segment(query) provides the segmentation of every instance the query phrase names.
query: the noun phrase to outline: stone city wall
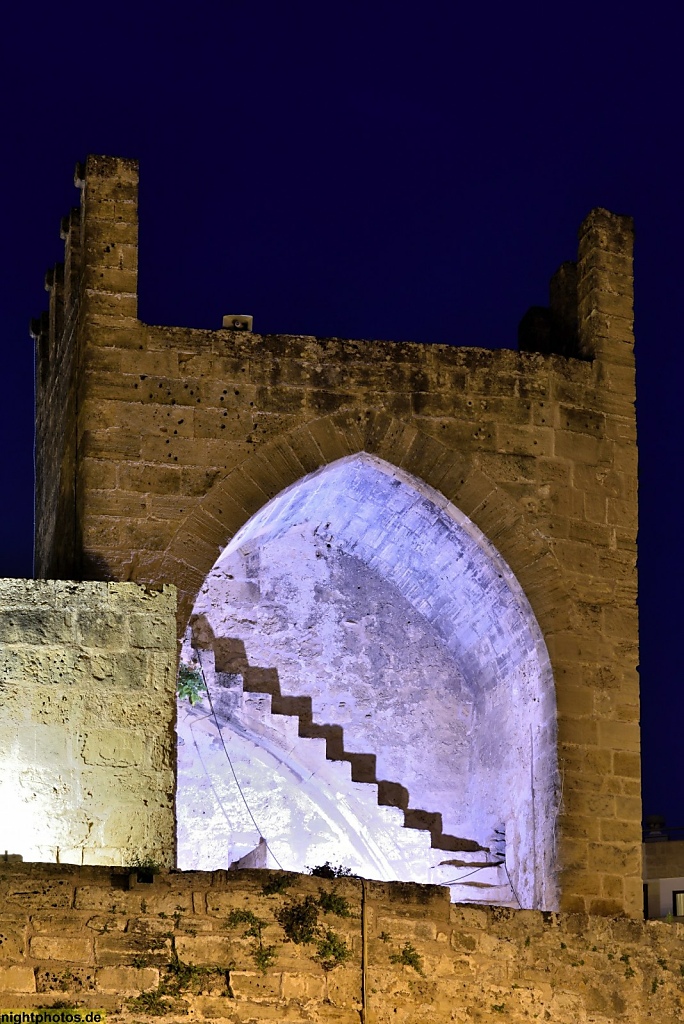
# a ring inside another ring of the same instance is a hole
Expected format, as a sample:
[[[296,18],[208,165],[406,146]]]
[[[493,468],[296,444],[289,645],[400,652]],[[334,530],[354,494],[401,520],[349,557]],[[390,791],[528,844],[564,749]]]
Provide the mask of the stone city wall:
[[[683,924],[449,905],[446,889],[397,883],[364,883],[356,879],[325,879],[260,871],[159,873],[150,884],[104,868],[0,864],[0,1004],[27,1009],[54,1005],[105,1008],[116,1021],[207,1019],[255,1024],[266,1022],[361,1024],[505,1021],[514,1024],[549,1021],[559,1024],[672,1023],[684,1014],[684,928]]]
[[[151,326],[137,320],[137,166],[131,161],[92,156],[79,172],[82,207],[64,226],[67,271],[51,276],[51,306],[76,328],[78,420],[69,458],[37,461],[46,479],[39,489],[37,563],[38,574],[173,583],[179,588],[179,631],[183,632],[198,589],[232,535],[270,499],[311,471],[363,450],[407,471],[440,492],[475,523],[502,554],[525,592],[541,628],[552,661],[558,709],[558,746],[563,804],[558,828],[563,910],[602,914],[642,913],[636,556],[637,505],[632,314],[632,229],[630,219],[595,209],[581,227],[577,264],[564,264],[552,281],[549,310],[537,310],[521,327],[521,351],[278,336]],[[73,558],[58,541],[56,496],[72,489],[77,500]],[[48,445],[52,393],[38,378],[38,451]],[[51,366],[59,355],[55,313],[36,328],[40,349]]]
[[[0,585],[0,850],[38,861],[112,864],[131,863],[150,854],[163,864],[173,864],[174,838],[175,602],[175,588],[168,586],[161,592],[149,592],[134,583],[81,583],[1,579]]]

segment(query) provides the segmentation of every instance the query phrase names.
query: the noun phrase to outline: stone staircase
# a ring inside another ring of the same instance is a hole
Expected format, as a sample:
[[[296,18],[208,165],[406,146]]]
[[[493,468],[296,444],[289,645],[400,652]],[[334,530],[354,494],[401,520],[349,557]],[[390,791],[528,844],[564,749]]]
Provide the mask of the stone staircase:
[[[500,906],[518,907],[505,867],[505,845],[501,835],[486,848],[471,840],[444,834],[441,814],[409,807],[409,792],[403,785],[376,778],[376,758],[374,754],[345,751],[342,726],[314,722],[311,697],[282,695],[277,670],[250,666],[242,641],[228,638],[215,638],[204,615],[193,621],[192,642],[212,694],[212,703],[219,723],[248,737],[279,760],[295,765],[303,786],[319,786],[334,794],[337,809],[362,828],[365,839],[377,852],[376,863],[384,866],[375,873],[394,879],[449,886],[452,902],[474,902]]]

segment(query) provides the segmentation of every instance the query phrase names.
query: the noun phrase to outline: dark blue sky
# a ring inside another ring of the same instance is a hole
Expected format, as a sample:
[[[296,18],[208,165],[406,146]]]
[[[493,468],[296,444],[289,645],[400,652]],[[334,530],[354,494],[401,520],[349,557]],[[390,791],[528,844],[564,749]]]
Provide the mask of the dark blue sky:
[[[223,312],[251,312],[257,330],[515,348],[517,323],[530,304],[545,304],[548,279],[561,261],[575,257],[578,224],[594,205],[635,216],[637,234],[636,289],[639,436],[641,456],[640,600],[645,813],[664,813],[671,824],[684,824],[681,757],[680,582],[684,572],[680,484],[684,358],[679,293],[683,276],[681,13],[644,7],[636,20],[619,4],[519,5],[499,9],[441,3],[401,6],[394,3],[233,3],[224,1],[218,16],[214,5],[116,4],[100,8],[54,5],[39,16],[30,4],[5,15],[0,43],[4,153],[0,173],[4,204],[0,314],[5,399],[1,422],[5,491],[0,531],[0,575],[31,576],[33,357],[27,322],[44,308],[43,272],[62,255],[58,221],[79,199],[71,183],[74,164],[90,152],[135,156],[141,161],[140,316],[150,322],[218,328]]]

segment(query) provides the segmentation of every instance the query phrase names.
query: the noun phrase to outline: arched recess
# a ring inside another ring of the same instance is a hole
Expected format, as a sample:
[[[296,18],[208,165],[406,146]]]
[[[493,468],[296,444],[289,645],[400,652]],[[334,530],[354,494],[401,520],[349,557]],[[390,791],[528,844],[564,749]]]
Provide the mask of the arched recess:
[[[470,518],[425,481],[375,455],[357,451],[310,472],[280,492],[239,528],[203,581],[193,609],[209,622],[213,635],[244,647],[243,662],[217,674],[204,658],[220,724],[247,804],[281,864],[295,871],[338,848],[353,868],[370,876],[444,882],[476,875],[468,893],[502,903],[501,885],[480,883],[493,862],[495,836],[505,834],[505,871],[516,901],[527,907],[556,908],[555,822],[557,813],[555,688],[543,637],[532,608],[508,563]],[[241,808],[239,792],[229,774],[214,723],[198,708],[186,716],[179,766],[179,854],[181,866],[226,866],[192,862],[192,843],[211,850],[213,828],[229,860],[242,855],[258,836]],[[414,829],[385,826],[362,783],[347,782],[310,742],[321,733],[302,731],[292,712],[308,700],[313,723],[341,730],[340,749],[373,760],[374,781],[407,794],[415,826],[423,813],[437,849],[408,840]],[[242,684],[260,669],[272,672],[270,690],[290,697],[287,719],[242,692]],[[434,814],[442,815],[436,844]],[[468,856],[475,869],[463,874]],[[200,809],[214,806],[202,822]],[[233,499],[225,489],[217,500]]]

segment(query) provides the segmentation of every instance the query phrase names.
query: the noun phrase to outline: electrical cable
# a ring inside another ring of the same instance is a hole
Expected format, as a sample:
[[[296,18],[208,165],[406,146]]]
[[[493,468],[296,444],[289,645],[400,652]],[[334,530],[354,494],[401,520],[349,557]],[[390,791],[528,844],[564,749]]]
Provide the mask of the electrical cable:
[[[455,879],[445,882],[440,882],[439,885],[447,885],[456,884],[463,880],[468,878],[479,871],[484,870],[490,867],[497,867],[505,863],[504,860],[478,866],[472,871]]]
[[[522,905],[519,897],[510,877],[507,866],[504,861],[504,867],[508,878],[509,884],[517,901],[519,905],[519,909],[523,910],[522,909]]]
[[[206,691],[211,711],[223,749],[227,759],[238,790],[249,815],[261,839],[263,839],[268,850],[278,866],[281,870],[285,870],[270,846],[253,815],[240,784],[227,748],[212,701],[211,695],[202,664],[200,650],[197,648],[197,654],[200,670]]]

